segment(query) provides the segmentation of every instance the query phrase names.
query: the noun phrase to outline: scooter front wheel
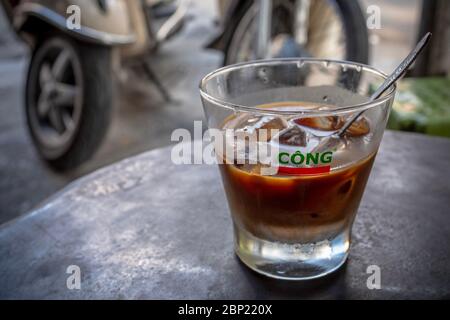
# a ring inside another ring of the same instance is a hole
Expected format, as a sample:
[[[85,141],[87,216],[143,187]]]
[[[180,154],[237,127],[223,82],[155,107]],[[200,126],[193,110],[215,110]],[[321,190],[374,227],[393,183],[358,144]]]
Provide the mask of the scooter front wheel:
[[[55,170],[64,171],[77,167],[92,156],[100,144],[107,131],[111,117],[112,101],[111,51],[108,47],[97,46],[76,41],[62,34],[56,34],[41,40],[33,52],[32,57],[28,70],[25,105],[28,126],[33,142],[42,158]]]
[[[298,44],[295,35],[300,27],[296,25],[296,0],[272,0],[272,7],[269,43],[266,44],[267,51],[264,55],[265,58],[282,57],[304,57],[325,58],[368,63],[369,55],[368,33],[365,18],[360,6],[357,1],[339,0],[322,0],[306,1],[310,3],[304,31],[306,38],[303,44]],[[252,0],[244,0],[238,8],[230,22],[227,33],[224,59],[224,65],[263,58],[258,55],[257,45],[259,28],[258,22],[259,6],[260,2]]]

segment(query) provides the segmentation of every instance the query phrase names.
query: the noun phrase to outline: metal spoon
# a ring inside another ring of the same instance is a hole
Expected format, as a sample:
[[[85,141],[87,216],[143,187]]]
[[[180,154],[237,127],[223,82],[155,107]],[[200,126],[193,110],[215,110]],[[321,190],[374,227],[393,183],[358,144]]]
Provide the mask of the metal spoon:
[[[387,78],[383,83],[370,97],[369,101],[373,101],[377,99],[405,74],[408,69],[425,47],[429,41],[432,35],[429,31],[419,42],[416,46],[410,53],[399,65]],[[349,127],[365,112],[365,109],[350,118],[340,129],[331,135],[322,140],[316,148],[314,148],[314,152],[319,152],[332,149],[337,146],[342,140],[341,138]]]

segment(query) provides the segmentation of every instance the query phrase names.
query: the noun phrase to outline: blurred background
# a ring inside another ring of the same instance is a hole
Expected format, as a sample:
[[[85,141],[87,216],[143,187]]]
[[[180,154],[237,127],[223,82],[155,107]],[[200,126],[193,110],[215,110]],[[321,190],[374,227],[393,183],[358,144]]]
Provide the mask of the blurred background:
[[[194,120],[203,120],[203,112],[198,93],[198,83],[205,74],[225,64],[259,58],[307,56],[352,60],[370,64],[388,73],[394,68],[426,31],[434,31],[433,44],[401,86],[389,124],[390,128],[446,137],[450,136],[449,56],[450,36],[449,26],[450,12],[449,2],[440,0],[388,0],[334,1],[329,0],[219,1],[210,0],[174,1],[54,1],[48,0],[14,1],[2,0],[0,8],[0,224],[10,220],[28,211],[78,177],[109,164],[142,152],[171,144],[170,137],[175,128],[192,129]]]

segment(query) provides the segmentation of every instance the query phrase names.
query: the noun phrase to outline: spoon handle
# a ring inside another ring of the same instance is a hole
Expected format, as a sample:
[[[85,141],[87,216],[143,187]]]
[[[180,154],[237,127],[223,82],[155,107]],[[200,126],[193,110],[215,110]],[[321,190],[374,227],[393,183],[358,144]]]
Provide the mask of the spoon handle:
[[[419,42],[416,46],[404,60],[400,64],[387,78],[383,83],[370,97],[369,101],[372,101],[378,98],[398,80],[401,78],[425,47],[429,41],[432,35],[429,31]],[[345,132],[353,123],[356,120],[363,114],[365,110],[364,110],[351,117],[337,133],[338,136],[342,136]]]

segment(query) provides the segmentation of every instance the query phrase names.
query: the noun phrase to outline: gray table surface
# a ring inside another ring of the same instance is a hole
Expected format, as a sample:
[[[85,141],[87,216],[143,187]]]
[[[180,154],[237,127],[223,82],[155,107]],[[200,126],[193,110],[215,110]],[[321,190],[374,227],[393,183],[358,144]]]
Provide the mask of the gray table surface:
[[[0,227],[0,298],[81,299],[186,298],[262,299],[274,298],[450,298],[450,140],[403,133],[387,132],[378,155],[355,223],[350,257],[345,266],[330,276],[318,280],[303,282],[272,280],[259,275],[243,266],[233,254],[232,243],[232,227],[218,171],[215,166],[200,165],[176,166],[170,162],[170,148],[155,150],[123,161],[95,172],[73,183],[32,212]],[[81,290],[69,290],[66,285],[67,267],[75,264],[81,269]],[[367,268],[371,265],[378,265],[381,270],[381,290],[367,289]]]

